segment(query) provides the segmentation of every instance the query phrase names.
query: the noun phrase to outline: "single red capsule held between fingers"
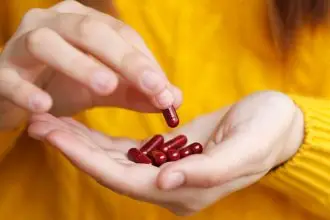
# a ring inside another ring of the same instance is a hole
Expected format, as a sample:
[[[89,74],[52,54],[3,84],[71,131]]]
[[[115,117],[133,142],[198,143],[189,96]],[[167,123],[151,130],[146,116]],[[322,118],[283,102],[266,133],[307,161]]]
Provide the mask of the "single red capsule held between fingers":
[[[140,150],[143,154],[147,155],[148,153],[154,149],[155,149],[163,145],[164,143],[164,137],[161,135],[156,135],[154,136],[141,147]]]
[[[179,124],[179,120],[176,110],[173,106],[172,106],[167,109],[162,110],[162,113],[164,118],[166,122],[169,127],[174,128],[178,126]]]
[[[136,163],[151,164],[152,162],[148,157],[139,150],[136,148],[133,148],[129,149],[129,150],[127,154],[128,159]]]
[[[203,147],[200,143],[196,142],[195,142],[191,144],[187,147],[190,147],[191,151],[192,149],[193,154],[201,154],[203,151]]]
[[[161,166],[163,164],[167,162],[167,158],[166,154],[158,150],[154,150],[152,151],[150,152],[152,153],[149,153],[152,158],[153,164],[157,166]]]
[[[193,152],[189,146],[188,146],[186,147],[185,147],[179,150],[180,157],[183,158],[189,156],[193,154]]]
[[[178,149],[186,145],[187,141],[188,141],[186,136],[184,135],[179,135],[166,142],[161,146],[158,149],[163,152],[165,153],[170,149]]]
[[[180,155],[179,151],[175,149],[169,149],[167,152],[167,157],[169,161],[176,161],[180,159],[181,158]]]

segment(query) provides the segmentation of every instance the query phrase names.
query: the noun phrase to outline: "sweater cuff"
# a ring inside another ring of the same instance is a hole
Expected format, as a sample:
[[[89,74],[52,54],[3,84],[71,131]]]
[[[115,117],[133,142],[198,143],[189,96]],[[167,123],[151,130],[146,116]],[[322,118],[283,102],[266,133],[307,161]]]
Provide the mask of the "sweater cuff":
[[[305,137],[302,145],[294,157],[281,166],[270,172],[262,181],[262,182],[271,187],[276,189],[293,198],[301,203],[308,201],[308,204],[315,202],[322,205],[324,207],[330,208],[330,203],[329,199],[330,193],[330,113],[330,100],[310,98],[298,96],[291,96],[291,97],[298,107],[302,110],[304,117]]]

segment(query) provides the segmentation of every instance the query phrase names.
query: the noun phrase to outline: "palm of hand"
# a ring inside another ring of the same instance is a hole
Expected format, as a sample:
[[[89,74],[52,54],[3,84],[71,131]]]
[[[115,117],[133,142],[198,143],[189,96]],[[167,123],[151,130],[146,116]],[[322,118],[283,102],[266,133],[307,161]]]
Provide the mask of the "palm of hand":
[[[70,118],[64,117],[56,118],[48,114],[33,115],[30,121],[29,133],[33,138],[46,140],[57,148],[70,159],[72,163],[92,176],[100,183],[110,189],[118,193],[140,200],[160,205],[178,214],[187,214],[200,207],[200,196],[195,196],[205,194],[206,189],[202,191],[198,188],[194,189],[179,189],[172,192],[163,191],[156,186],[157,177],[161,169],[171,163],[169,163],[159,168],[150,165],[133,163],[127,159],[127,152],[130,148],[142,146],[143,141],[133,140],[125,138],[116,138],[107,136],[86,127],[82,124]],[[190,141],[197,141],[205,145],[217,127],[220,120],[225,111],[223,110],[200,118],[181,128],[174,133],[165,135],[165,139],[169,139],[179,134],[186,134]],[[210,193],[209,203],[215,200],[214,193]],[[199,131],[201,127],[204,127],[203,132]],[[206,145],[205,152],[209,151]],[[188,206],[186,201],[190,201]]]
[[[177,162],[166,164],[159,168],[143,164],[135,164],[127,159],[126,153],[129,148],[141,146],[141,141],[130,140],[125,138],[112,138],[91,130],[76,122],[71,119],[65,118],[58,119],[48,115],[42,115],[34,116],[31,120],[32,124],[29,129],[30,135],[36,138],[45,139],[55,146],[61,151],[77,166],[88,173],[109,189],[136,199],[160,205],[179,215],[188,215],[200,210],[229,194],[245,187],[257,181],[276,165],[292,156],[300,142],[289,138],[295,117],[296,109],[288,99],[278,95],[265,93],[251,96],[233,106],[208,115],[203,116],[182,127],[178,130],[171,134],[165,135],[166,139],[179,134],[186,134],[190,142],[198,141],[205,146],[204,154],[191,156]],[[171,174],[183,173],[185,178],[181,184],[169,191],[168,182],[175,180],[176,176]],[[288,144],[294,146],[291,151],[284,151]]]

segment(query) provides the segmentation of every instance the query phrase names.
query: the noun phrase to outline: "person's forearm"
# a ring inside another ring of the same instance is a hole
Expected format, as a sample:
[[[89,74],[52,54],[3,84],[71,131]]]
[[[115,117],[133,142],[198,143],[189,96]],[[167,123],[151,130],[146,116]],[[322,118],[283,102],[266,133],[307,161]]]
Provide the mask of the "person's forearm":
[[[278,191],[295,200],[310,211],[320,216],[323,215],[326,217],[330,208],[329,192],[328,187],[330,184],[330,164],[328,158],[330,154],[330,103],[328,98],[322,98],[308,97],[297,95],[290,95],[293,100],[302,111],[304,118],[304,140],[298,152],[288,161],[271,172],[263,179],[262,183]],[[307,204],[310,206],[305,206]]]

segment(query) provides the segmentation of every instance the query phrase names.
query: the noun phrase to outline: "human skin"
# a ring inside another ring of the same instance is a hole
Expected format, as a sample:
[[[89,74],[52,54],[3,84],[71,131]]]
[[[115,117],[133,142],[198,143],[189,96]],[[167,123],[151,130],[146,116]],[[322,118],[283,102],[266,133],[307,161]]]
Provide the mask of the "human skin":
[[[30,113],[43,113],[48,111],[57,116],[71,116],[83,110],[97,106],[108,106],[124,108],[144,112],[158,112],[171,106],[178,107],[181,103],[182,99],[180,90],[171,84],[140,36],[133,29],[111,16],[85,6],[75,1],[65,1],[47,9],[33,9],[26,13],[19,28],[6,45],[0,57],[0,130],[15,128]]]
[[[304,136],[304,122],[302,113],[289,97],[284,94],[277,92],[268,91],[253,94],[228,107],[222,108],[215,112],[201,116],[168,134],[164,134],[166,141],[180,134],[186,135],[191,142],[199,142],[205,146],[203,154],[193,155],[178,161],[167,163],[159,168],[146,164],[135,164],[126,157],[128,149],[143,145],[141,141],[124,138],[114,138],[90,129],[79,123],[69,118],[58,118],[45,114],[33,116],[29,128],[29,135],[36,139],[46,141],[58,149],[78,167],[93,177],[100,183],[111,190],[129,197],[158,205],[167,209],[178,215],[190,215],[203,209],[229,194],[255,183],[272,169],[287,161],[297,152]]]

